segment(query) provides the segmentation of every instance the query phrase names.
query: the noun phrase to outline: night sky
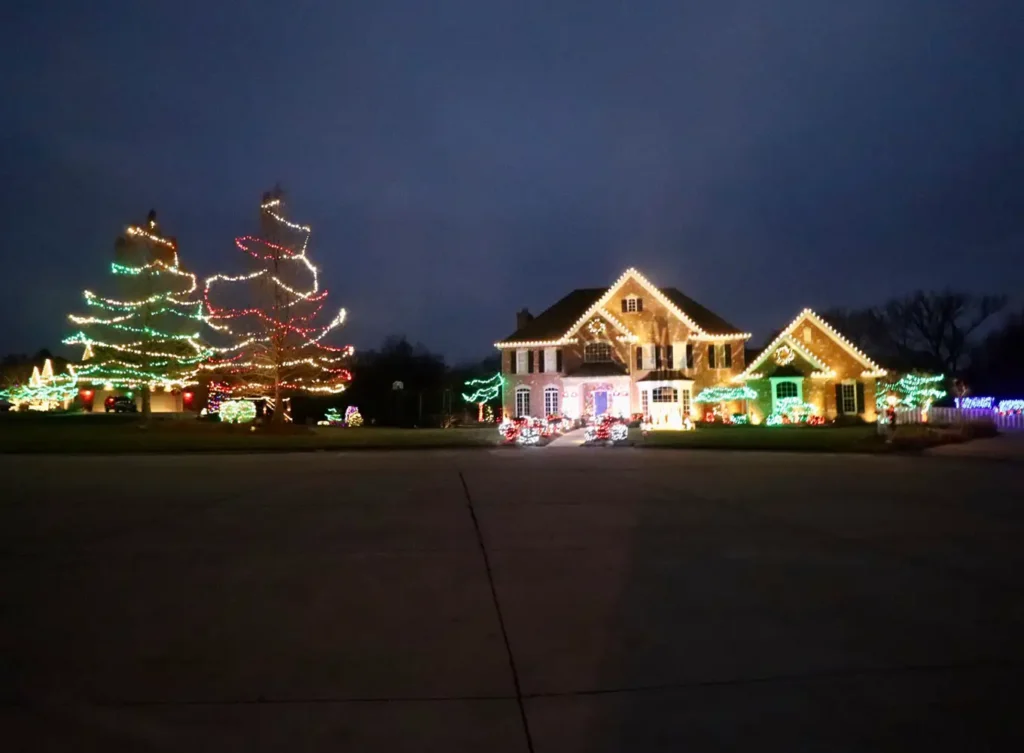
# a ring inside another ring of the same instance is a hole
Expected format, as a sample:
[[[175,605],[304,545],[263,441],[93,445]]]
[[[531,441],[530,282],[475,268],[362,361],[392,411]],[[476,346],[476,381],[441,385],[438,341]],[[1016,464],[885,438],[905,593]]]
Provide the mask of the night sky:
[[[291,219],[313,225],[311,252],[336,303],[350,311],[340,343],[375,348],[386,334],[403,333],[456,361],[485,356],[513,328],[516,308],[539,311],[573,288],[605,285],[634,265],[656,283],[678,287],[758,338],[785,325],[802,306],[867,305],[918,287],[957,287],[1019,296],[1024,285],[1024,6],[1020,1],[655,0],[272,2],[207,2],[18,2],[4,11],[0,77],[0,164],[3,168],[0,353],[60,347],[70,312],[83,312],[82,289],[113,292],[108,268],[116,235],[156,207],[165,232],[179,237],[182,263],[201,276],[244,269],[231,238],[256,231],[260,194],[279,181],[287,189]]]

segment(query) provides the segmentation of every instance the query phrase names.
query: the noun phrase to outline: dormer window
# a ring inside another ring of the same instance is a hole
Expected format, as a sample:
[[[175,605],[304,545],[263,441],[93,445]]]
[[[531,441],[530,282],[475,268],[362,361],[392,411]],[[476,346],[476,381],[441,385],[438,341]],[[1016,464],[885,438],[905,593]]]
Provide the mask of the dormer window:
[[[584,348],[584,361],[592,363],[595,362],[607,362],[612,360],[612,353],[610,343],[604,342],[587,343]]]
[[[622,299],[621,304],[623,313],[628,313],[643,312],[643,299],[635,295],[631,295]]]

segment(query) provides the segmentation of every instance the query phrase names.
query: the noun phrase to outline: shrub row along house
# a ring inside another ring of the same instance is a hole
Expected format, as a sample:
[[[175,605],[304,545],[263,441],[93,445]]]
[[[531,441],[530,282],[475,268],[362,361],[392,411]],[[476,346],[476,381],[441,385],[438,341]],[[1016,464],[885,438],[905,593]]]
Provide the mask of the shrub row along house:
[[[744,363],[744,345],[751,336],[674,288],[658,288],[635,269],[628,269],[611,287],[576,289],[534,318],[525,309],[517,314],[517,330],[495,345],[501,352],[506,388],[503,400],[504,414],[517,417],[559,414],[572,419],[643,414],[656,429],[682,428],[688,419],[700,420],[709,406],[698,401],[704,395],[715,395],[722,415],[742,414],[757,423],[791,409],[825,419],[848,413],[874,421],[876,380],[886,372],[809,309],[802,312],[749,366]]]

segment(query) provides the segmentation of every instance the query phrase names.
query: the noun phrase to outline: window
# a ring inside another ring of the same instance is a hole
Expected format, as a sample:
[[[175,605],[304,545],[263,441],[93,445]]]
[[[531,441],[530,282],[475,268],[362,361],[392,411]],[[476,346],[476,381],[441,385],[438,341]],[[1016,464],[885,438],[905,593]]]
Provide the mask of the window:
[[[717,368],[716,361],[716,346],[713,344],[709,344],[708,349],[708,368]]]
[[[517,417],[524,417],[530,415],[530,388],[525,386],[519,386],[515,392],[515,405]]]
[[[643,369],[643,349],[641,345],[636,348],[636,369],[641,370]]]
[[[647,390],[641,390],[641,411],[644,416],[648,415],[649,411],[649,394]]]
[[[558,357],[557,350],[553,348],[548,348],[543,353],[542,372],[554,372],[559,371]]]
[[[678,401],[677,389],[670,387],[657,387],[652,390],[652,401],[656,403],[674,403]]]
[[[842,400],[840,408],[841,413],[846,414],[857,414],[856,383],[844,383],[839,386],[841,386],[841,396]]]
[[[544,388],[544,410],[546,416],[559,413],[559,389],[552,386]]]
[[[527,351],[523,350],[519,350],[515,352],[516,361],[516,365],[512,373],[527,373]]]
[[[726,343],[723,347],[723,362],[724,368],[732,368],[732,348],[731,344]]]
[[[589,343],[585,345],[584,352],[584,362],[606,362],[612,360],[611,353],[611,347],[610,343],[604,342],[599,342],[595,343]]]
[[[685,347],[685,353],[686,359],[685,368],[690,369],[694,368],[694,351],[692,343],[687,343]]]
[[[623,313],[634,313],[643,311],[642,299],[636,296],[632,295],[623,298],[621,304],[622,308],[621,309]]]
[[[803,338],[804,342],[809,344],[812,343],[812,328],[808,325],[803,328]]]
[[[689,389],[682,389],[681,394],[681,412],[684,417],[689,416],[691,407],[690,403],[691,395]]]
[[[785,381],[787,382],[779,382],[776,386],[776,399],[794,398],[798,397],[798,388],[795,382]]]

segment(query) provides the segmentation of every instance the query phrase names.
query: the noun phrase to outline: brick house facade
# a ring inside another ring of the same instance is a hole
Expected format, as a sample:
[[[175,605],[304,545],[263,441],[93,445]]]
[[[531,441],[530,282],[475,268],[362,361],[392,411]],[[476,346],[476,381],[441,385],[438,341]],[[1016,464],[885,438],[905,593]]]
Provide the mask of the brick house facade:
[[[886,372],[810,309],[804,309],[750,364],[735,380],[755,390],[759,394],[753,405],[754,420],[771,414],[781,398],[796,397],[813,406],[818,414],[830,420],[842,415],[859,416],[868,422],[876,419],[876,397],[878,381]]]
[[[683,418],[700,416],[693,398],[705,387],[731,382],[744,371],[744,344],[749,336],[675,288],[657,288],[633,268],[628,270],[609,288],[575,289],[535,318],[524,311],[517,316],[517,331],[495,346],[502,352],[502,372],[505,379],[503,406],[506,416],[561,414],[571,418],[605,415],[626,416],[643,413],[660,427],[681,426]]]

